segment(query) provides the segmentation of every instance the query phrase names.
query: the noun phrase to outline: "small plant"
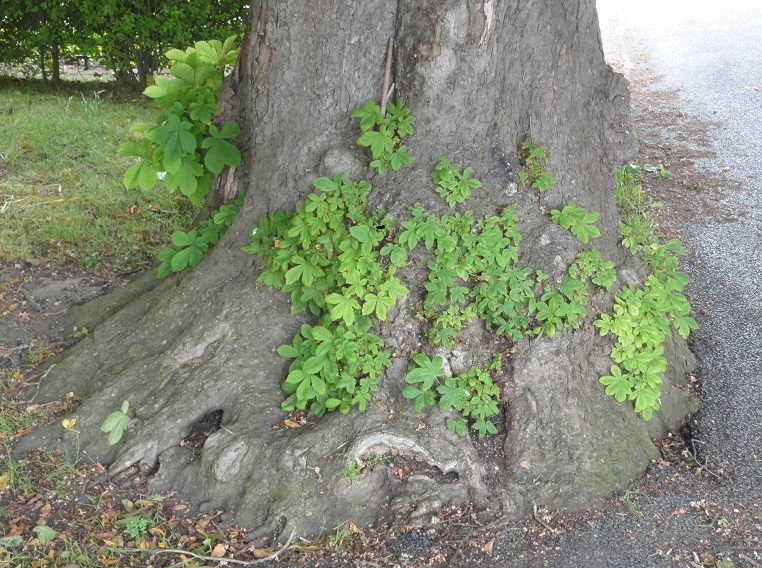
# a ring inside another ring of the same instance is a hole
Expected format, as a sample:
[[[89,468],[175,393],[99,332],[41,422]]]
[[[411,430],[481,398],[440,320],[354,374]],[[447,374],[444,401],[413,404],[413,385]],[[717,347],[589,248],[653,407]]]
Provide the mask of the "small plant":
[[[128,520],[125,530],[128,534],[130,536],[135,539],[142,539],[149,527],[153,525],[152,519],[133,517]]]
[[[437,403],[437,398],[442,411],[452,408],[460,412],[464,418],[447,420],[447,428],[460,436],[467,435],[466,424],[470,418],[472,429],[476,430],[480,439],[488,433],[497,434],[497,428],[486,418],[499,413],[500,389],[492,382],[490,371],[499,372],[501,367],[499,355],[483,370],[475,366],[455,377],[446,377],[442,366],[444,361],[439,357],[429,358],[424,354],[412,354],[411,359],[418,366],[410,370],[405,379],[408,384],[401,393],[404,397],[413,400],[414,408],[417,412]]]
[[[594,284],[605,290],[610,290],[617,277],[614,263],[603,259],[597,249],[593,249],[579,253],[574,262],[569,269],[569,276],[580,281],[584,281],[588,279]]]
[[[352,111],[350,117],[359,118],[362,134],[357,140],[358,145],[370,148],[372,157],[370,168],[382,175],[387,169],[398,170],[404,165],[411,164],[412,160],[405,146],[400,144],[401,140],[408,135],[414,132],[412,124],[416,120],[410,113],[410,109],[404,105],[404,98],[399,98],[396,103],[389,103],[386,108],[386,115],[382,116],[380,107],[371,99],[366,100],[363,106]]]
[[[436,185],[436,191],[447,203],[451,207],[466,200],[471,194],[471,189],[481,187],[480,180],[470,178],[472,170],[469,166],[461,173],[460,168],[452,166],[445,156],[440,156],[437,164],[431,174],[432,178]]]
[[[525,140],[520,147],[519,155],[523,160],[525,165],[525,169],[521,170],[518,175],[520,181],[524,183],[528,182],[530,186],[542,192],[552,188],[557,182],[553,175],[546,169],[548,158],[544,146],[535,144],[530,140]]]
[[[594,211],[590,212],[583,208],[578,206],[573,202],[571,202],[561,210],[556,209],[551,211],[550,215],[553,222],[569,230],[583,243],[587,243],[590,238],[596,238],[600,236],[600,230],[593,224],[599,219],[599,213]]]
[[[661,382],[660,374],[666,369],[663,342],[674,330],[685,339],[697,326],[695,320],[689,316],[690,304],[682,292],[688,281],[687,275],[677,271],[678,261],[677,256],[686,254],[678,239],[672,239],[665,244],[659,241],[650,212],[655,206],[645,194],[640,183],[642,175],[636,166],[623,166],[616,173],[617,199],[625,216],[619,228],[624,236],[623,243],[633,254],[641,253],[645,266],[652,272],[641,289],[630,285],[622,290],[615,300],[612,314],[602,314],[594,323],[602,335],[611,334],[616,337],[616,343],[610,354],[615,364],[611,366],[610,373],[601,377],[600,382],[606,386],[606,393],[620,402],[631,400],[636,410],[647,421],[660,406]]]
[[[121,405],[121,409],[114,412],[109,415],[101,426],[101,431],[109,434],[108,440],[110,445],[114,445],[120,441],[124,431],[130,423],[130,419],[128,415],[129,407],[129,403],[126,399]]]
[[[232,223],[243,202],[243,194],[239,194],[235,200],[229,204],[221,206],[219,210],[213,212],[208,219],[200,222],[197,228],[190,231],[175,231],[172,236],[173,247],[163,247],[156,256],[161,263],[157,270],[157,278],[163,278],[173,272],[180,272],[189,266],[193,267],[199,264],[204,254],[210,247],[216,244]]]
[[[435,356],[433,360],[428,358],[425,354],[412,354],[411,359],[418,366],[407,373],[405,380],[408,384],[402,391],[403,397],[413,400],[414,410],[419,413],[427,406],[433,406],[436,402],[436,397],[434,388],[441,378],[445,377],[445,372],[443,368],[443,361],[441,357]]]
[[[154,123],[139,122],[130,129],[141,136],[138,140],[125,143],[118,151],[121,156],[136,156],[139,160],[127,170],[124,176],[124,185],[129,188],[137,185],[147,191],[157,183],[159,172],[165,172],[164,183],[169,189],[179,189],[193,204],[200,204],[209,190],[213,176],[219,174],[225,166],[239,165],[241,158],[239,149],[228,141],[239,135],[240,129],[236,123],[228,122],[218,129],[212,122],[213,115],[219,111],[216,100],[221,92],[225,69],[234,63],[240,50],[235,47],[237,36],[231,36],[223,44],[217,40],[197,42],[185,50],[171,49],[165,55],[170,61],[171,78],[156,76],[155,84],[145,89],[144,94],[153,99],[156,105],[164,111]]]
[[[398,267],[407,263],[405,250],[387,240],[387,220],[380,214],[368,215],[365,210],[366,198],[371,186],[365,182],[355,183],[339,173],[334,179],[320,178],[313,183],[318,192],[311,194],[293,213],[275,212],[260,219],[259,226],[253,232],[252,243],[246,250],[262,255],[267,266],[260,276],[261,282],[291,293],[293,312],[308,309],[320,318],[317,326],[303,326],[291,345],[280,346],[278,353],[294,360],[282,388],[289,396],[283,404],[284,410],[307,409],[318,415],[335,408],[346,414],[355,405],[362,411],[378,386],[378,379],[390,362],[390,353],[383,349],[383,342],[370,331],[372,316],[385,321],[389,308],[408,291],[394,275]]]

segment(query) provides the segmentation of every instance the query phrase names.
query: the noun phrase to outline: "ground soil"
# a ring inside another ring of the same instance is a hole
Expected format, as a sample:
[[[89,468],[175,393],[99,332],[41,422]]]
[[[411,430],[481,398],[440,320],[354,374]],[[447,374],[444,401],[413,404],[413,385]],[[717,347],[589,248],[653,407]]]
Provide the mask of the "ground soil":
[[[733,493],[734,473],[724,463],[703,463],[696,453],[689,420],[684,431],[674,433],[659,444],[663,456],[623,495],[616,495],[590,512],[548,511],[539,506],[532,517],[519,523],[482,522],[470,507],[442,508],[426,528],[379,525],[361,529],[349,523],[336,529],[331,538],[313,542],[301,542],[279,556],[280,565],[295,566],[665,566],[762,566],[762,504],[753,495]],[[724,171],[702,172],[695,167],[695,160],[711,154],[709,134],[720,125],[700,121],[680,111],[678,93],[659,89],[658,79],[645,73],[632,77],[633,129],[642,141],[637,163],[668,169],[672,176],[646,175],[646,187],[654,198],[664,203],[660,224],[667,235],[680,237],[680,228],[700,214],[731,221],[743,211],[726,210],[722,197],[726,191],[743,191],[729,184]],[[33,365],[75,341],[76,330],[60,328],[61,314],[71,307],[123,283],[129,276],[35,263],[20,262],[0,264],[0,366],[20,372],[28,382],[37,379]],[[83,544],[93,542],[96,520],[110,519],[125,509],[122,500],[148,499],[151,493],[142,478],[122,484],[116,479],[89,486],[104,470],[97,464],[84,462],[64,490],[47,485],[22,497],[0,492],[0,504],[11,517],[5,520],[12,531],[29,539],[31,528],[44,519],[49,526],[65,525],[68,538]],[[218,524],[218,511],[200,515],[172,494],[155,506],[174,535],[174,546],[188,547],[203,540],[202,533],[217,531],[230,552],[238,552],[238,558],[254,560],[271,552],[263,541],[247,541],[246,531]],[[160,535],[146,533],[143,545],[111,526],[98,535],[104,565],[145,566],[146,561],[128,553],[114,556],[106,553],[104,541],[128,547],[155,544]],[[176,553],[153,557],[151,566],[169,566],[180,558]],[[400,475],[407,475],[416,464],[400,459]],[[50,414],[55,419],[71,405],[65,401]],[[693,301],[698,320],[703,315],[701,303]],[[40,464],[57,458],[39,453]],[[40,480],[46,466],[40,465]],[[732,517],[731,526],[722,521]]]

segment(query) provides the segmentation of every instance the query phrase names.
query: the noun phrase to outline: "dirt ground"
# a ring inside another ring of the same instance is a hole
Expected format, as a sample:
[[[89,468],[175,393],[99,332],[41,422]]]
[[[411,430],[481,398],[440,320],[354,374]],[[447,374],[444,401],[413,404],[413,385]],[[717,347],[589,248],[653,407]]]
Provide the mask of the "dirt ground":
[[[663,457],[623,495],[614,496],[594,511],[574,513],[537,508],[532,518],[516,523],[480,523],[471,507],[443,508],[427,528],[377,526],[361,529],[349,523],[335,531],[333,537],[317,542],[301,542],[278,556],[279,565],[336,567],[341,566],[682,566],[701,567],[762,566],[762,504],[749,495],[733,494],[733,473],[722,463],[704,464],[696,456],[689,423],[686,432],[674,433],[660,444]],[[142,478],[123,483],[115,479],[93,486],[88,485],[104,471],[98,464],[84,463],[66,484],[66,491],[45,484],[23,497],[13,498],[8,492],[0,493],[0,505],[9,518],[2,520],[11,531],[29,540],[31,529],[42,520],[50,526],[64,527],[68,538],[90,548],[104,566],[145,566],[147,561],[127,552],[117,553],[112,544],[124,547],[156,546],[163,537],[157,532],[147,532],[142,539],[132,539],[111,522],[124,511],[124,500],[144,500],[160,516],[160,531],[172,532],[171,546],[189,548],[214,532],[221,551],[252,561],[272,553],[265,542],[250,542],[244,530],[219,524],[217,511],[201,515],[174,494],[155,498]],[[709,133],[719,125],[700,121],[680,111],[678,93],[658,89],[658,78],[644,74],[632,78],[633,128],[641,142],[637,164],[654,169],[646,177],[647,188],[654,198],[665,203],[660,221],[666,235],[679,237],[679,227],[699,213],[730,221],[743,212],[724,209],[722,192],[743,190],[728,184],[723,171],[703,172],[695,168],[695,160],[710,154]],[[63,327],[66,310],[124,283],[132,276],[49,265],[38,261],[0,264],[0,368],[20,372],[26,382],[36,381],[35,363],[60,351],[76,340],[77,330]],[[181,558],[178,552],[153,556],[151,566],[170,566]],[[39,454],[40,480],[55,456]],[[56,420],[74,401],[64,401],[49,414]],[[198,560],[197,566],[216,565],[221,559]],[[701,320],[703,306],[694,302],[697,319]],[[19,412],[24,412],[20,390],[16,393]],[[660,177],[661,166],[673,175]]]

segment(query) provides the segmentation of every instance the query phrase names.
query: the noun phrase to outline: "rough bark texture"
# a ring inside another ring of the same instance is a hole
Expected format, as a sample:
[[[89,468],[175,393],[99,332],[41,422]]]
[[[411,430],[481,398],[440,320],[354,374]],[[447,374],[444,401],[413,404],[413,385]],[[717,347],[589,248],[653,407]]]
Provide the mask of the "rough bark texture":
[[[650,438],[677,426],[695,402],[675,386],[694,363],[682,341],[670,346],[672,364],[665,381],[662,411],[649,424],[604,394],[597,377],[608,369],[610,343],[589,325],[545,339],[519,341],[504,378],[506,458],[497,477],[470,440],[448,433],[441,410],[416,415],[400,394],[410,352],[424,338],[406,309],[420,298],[424,273],[414,264],[403,272],[411,294],[392,311],[379,333],[398,354],[375,400],[364,414],[328,415],[301,429],[284,428],[280,385],[290,363],[274,350],[291,339],[308,315],[291,315],[287,296],[255,285],[259,261],[240,250],[261,213],[292,207],[310,191],[313,179],[342,169],[356,179],[368,176],[366,154],[353,144],[359,133],[347,112],[369,98],[379,99],[387,37],[395,39],[394,82],[417,117],[416,132],[408,144],[415,165],[374,179],[370,205],[387,209],[395,220],[405,219],[408,205],[418,200],[433,211],[444,211],[428,176],[440,153],[462,166],[471,165],[483,185],[465,205],[479,214],[513,202],[522,221],[521,263],[560,276],[583,245],[546,218],[534,192],[517,192],[512,180],[518,167],[517,146],[528,137],[547,146],[558,186],[547,193],[545,207],[554,209],[571,201],[601,213],[596,247],[619,266],[620,282],[640,282],[645,273],[617,245],[617,222],[612,186],[613,169],[634,150],[627,128],[628,97],[625,81],[604,63],[594,0],[364,2],[291,0],[254,3],[251,24],[233,80],[226,94],[227,109],[238,108],[245,162],[236,172],[238,187],[247,192],[245,206],[232,229],[196,270],[155,285],[147,275],[142,286],[71,315],[79,320],[107,315],[93,333],[54,364],[40,388],[38,402],[73,391],[83,397],[75,434],[55,425],[35,431],[22,440],[20,450],[59,439],[120,473],[134,466],[150,474],[155,488],[182,491],[205,508],[226,509],[232,521],[279,535],[317,533],[350,518],[360,525],[382,515],[426,521],[441,504],[466,501],[516,517],[531,511],[533,501],[553,507],[585,507],[625,486],[659,455]],[[381,449],[404,451],[450,475],[440,479],[423,475],[400,481],[382,464],[351,481],[341,476],[348,456],[360,456]],[[453,369],[484,361],[508,344],[473,324],[456,349],[441,353]],[[109,448],[99,424],[127,398],[136,415],[122,442]],[[198,420],[222,410],[222,427],[211,434],[199,456],[181,444]]]

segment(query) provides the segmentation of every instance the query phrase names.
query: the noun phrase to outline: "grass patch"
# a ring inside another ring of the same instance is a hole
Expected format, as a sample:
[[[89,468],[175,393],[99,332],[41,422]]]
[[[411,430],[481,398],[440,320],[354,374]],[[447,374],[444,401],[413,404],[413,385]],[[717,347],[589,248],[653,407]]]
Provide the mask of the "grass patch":
[[[58,263],[125,269],[153,261],[156,248],[167,243],[172,231],[189,226],[196,213],[183,196],[159,186],[148,194],[139,189],[125,189],[121,179],[133,160],[116,155],[118,147],[129,139],[129,127],[136,120],[152,120],[157,111],[142,100],[134,99],[104,90],[108,85],[101,83],[77,83],[55,91],[41,87],[40,83],[0,80],[0,261],[11,262],[33,259]]]

